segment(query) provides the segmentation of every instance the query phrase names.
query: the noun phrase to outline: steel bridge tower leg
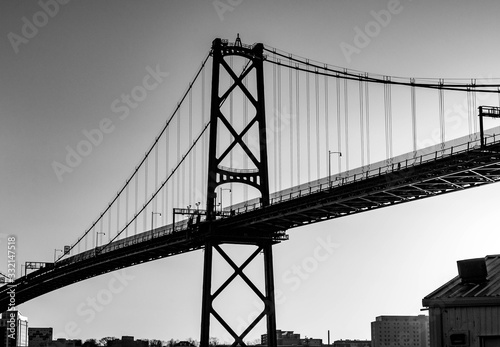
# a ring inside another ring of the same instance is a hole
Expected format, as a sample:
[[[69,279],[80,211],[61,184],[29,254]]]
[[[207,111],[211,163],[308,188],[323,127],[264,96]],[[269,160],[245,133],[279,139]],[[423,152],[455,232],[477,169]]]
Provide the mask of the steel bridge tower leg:
[[[277,346],[276,325],[275,297],[274,282],[273,260],[272,253],[272,244],[268,243],[263,249],[264,257],[265,284],[266,296],[268,300],[266,303],[267,317],[267,336],[268,346]]]
[[[236,183],[249,185],[257,189],[261,195],[260,205],[264,207],[269,205],[269,188],[265,115],[263,62],[264,58],[262,43],[252,46],[243,45],[238,38],[234,44],[217,38],[213,41],[211,53],[213,59],[211,101],[211,105],[207,195],[207,219],[210,224],[206,232],[203,279],[201,330],[200,347],[208,347],[210,338],[210,321],[213,316],[234,339],[233,346],[245,346],[243,339],[261,320],[266,319],[268,346],[276,347],[277,343],[272,246],[276,241],[272,230],[236,232],[226,229],[222,230],[218,228],[220,220],[230,215],[229,211],[225,212],[216,210],[216,190],[218,186],[227,183]],[[213,308],[213,302],[219,295],[238,275],[264,303],[264,309],[239,336]],[[255,109],[255,115],[249,119],[243,130],[238,132],[223,113],[222,107],[233,91],[238,88]],[[220,287],[212,291],[213,249],[218,252],[227,263],[233,268],[234,272]],[[244,268],[254,260],[261,253],[263,253],[265,292],[261,292],[243,272]],[[257,248],[242,265],[237,266],[220,246],[222,244],[232,244],[249,245]],[[228,157],[232,150],[238,145],[255,168],[228,168],[220,165],[223,160]],[[234,55],[245,58],[247,62],[242,71],[235,72],[224,58]],[[228,147],[217,150],[217,142],[218,127],[229,132],[231,141]],[[245,137],[253,127],[257,127],[259,148],[252,151],[253,146],[246,143]],[[220,75],[221,70],[226,71],[232,80],[232,84],[225,90],[221,90]],[[256,90],[250,91],[244,83],[245,78],[255,72]]]

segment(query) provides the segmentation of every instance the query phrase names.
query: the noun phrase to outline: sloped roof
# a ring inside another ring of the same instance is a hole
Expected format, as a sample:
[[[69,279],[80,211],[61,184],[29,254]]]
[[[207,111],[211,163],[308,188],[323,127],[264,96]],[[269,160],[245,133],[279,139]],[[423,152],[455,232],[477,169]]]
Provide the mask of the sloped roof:
[[[423,307],[446,307],[469,306],[493,306],[500,305],[500,254],[498,255],[489,255],[485,257],[485,261],[488,275],[487,281],[479,284],[469,283],[462,283],[461,279],[458,275],[447,283],[425,297],[422,301]]]

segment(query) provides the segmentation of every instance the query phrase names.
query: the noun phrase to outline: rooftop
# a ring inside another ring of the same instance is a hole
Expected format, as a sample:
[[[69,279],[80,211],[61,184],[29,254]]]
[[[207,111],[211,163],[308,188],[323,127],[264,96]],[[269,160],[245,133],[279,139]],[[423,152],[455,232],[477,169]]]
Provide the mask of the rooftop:
[[[484,258],[484,263],[486,266],[486,278],[482,281],[473,280],[468,282],[464,279],[464,275],[460,276],[460,274],[436,290],[425,297],[422,301],[423,307],[447,307],[470,306],[493,306],[500,305],[500,255],[489,255]],[[473,273],[481,272],[477,266],[467,270]],[[460,272],[460,263],[473,261],[477,261],[481,262],[482,258],[458,262]]]

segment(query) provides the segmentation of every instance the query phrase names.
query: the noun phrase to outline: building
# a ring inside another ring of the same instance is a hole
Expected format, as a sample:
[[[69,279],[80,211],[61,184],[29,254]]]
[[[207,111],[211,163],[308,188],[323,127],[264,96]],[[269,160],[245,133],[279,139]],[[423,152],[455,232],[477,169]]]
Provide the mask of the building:
[[[45,347],[49,345],[53,338],[53,328],[39,328],[31,327],[29,328],[28,329],[28,343],[29,347]]]
[[[72,340],[63,338],[59,338],[56,340],[52,340],[48,345],[47,343],[47,347],[80,347],[83,345],[81,340]]]
[[[371,341],[369,340],[337,340],[333,342],[333,347],[371,347]]]
[[[13,347],[28,347],[28,319],[21,315],[19,311],[11,310],[13,311],[7,311],[1,314],[0,323],[0,346]]]
[[[176,343],[175,343],[174,347],[179,347],[177,346],[182,347],[180,346],[185,347],[194,347],[196,346],[192,343],[188,341],[180,341]]]
[[[139,340],[134,340],[134,336],[122,336],[122,340],[118,340],[108,341],[107,344],[108,347],[148,347],[148,343],[147,341]]]
[[[299,334],[295,333],[292,331],[288,331],[276,330],[277,338],[277,346],[294,346],[298,345],[303,346],[322,346],[322,339],[305,338],[301,338]],[[263,334],[261,337],[261,345],[267,345],[267,334]]]
[[[459,346],[464,347],[500,347],[500,255],[490,255],[483,258],[457,261],[458,275],[448,282],[424,298],[422,302],[423,306],[429,308],[431,347]]]
[[[376,321],[372,322],[371,325],[372,347],[430,347],[429,326],[429,320],[428,316],[422,315],[417,316],[382,316],[376,317]]]

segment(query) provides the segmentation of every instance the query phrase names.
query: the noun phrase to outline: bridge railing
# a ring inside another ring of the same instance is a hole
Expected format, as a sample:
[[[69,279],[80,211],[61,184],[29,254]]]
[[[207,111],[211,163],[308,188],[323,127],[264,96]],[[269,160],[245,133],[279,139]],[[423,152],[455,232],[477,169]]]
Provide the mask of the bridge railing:
[[[305,196],[345,185],[409,168],[461,153],[480,148],[481,142],[478,134],[473,134],[464,137],[395,157],[387,160],[364,166],[360,168],[321,179],[271,194],[270,204],[273,205]],[[258,199],[255,199],[225,208],[231,211],[235,215],[252,211],[263,207]],[[486,131],[486,144],[489,145],[500,142],[500,128],[495,128]]]

